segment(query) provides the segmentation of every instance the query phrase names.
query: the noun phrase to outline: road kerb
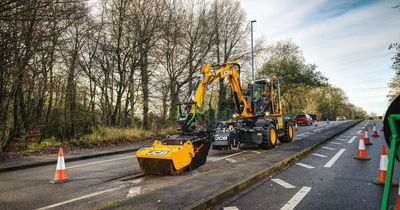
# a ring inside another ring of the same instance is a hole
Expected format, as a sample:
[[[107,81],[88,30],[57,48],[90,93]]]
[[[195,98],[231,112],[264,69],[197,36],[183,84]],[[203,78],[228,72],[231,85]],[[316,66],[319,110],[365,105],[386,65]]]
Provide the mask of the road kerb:
[[[137,148],[118,150],[109,152],[105,152],[93,154],[79,156],[67,158],[66,156],[65,160],[67,162],[71,162],[88,159],[114,155],[128,153],[137,151],[137,150],[141,148]],[[55,158],[54,160],[40,161],[32,163],[26,164],[17,165],[8,167],[0,168],[0,173],[5,172],[20,170],[25,169],[38,167],[43,166],[52,165],[57,163],[57,159]]]
[[[363,121],[358,121],[346,128],[330,136],[325,139],[306,148],[282,160],[270,167],[262,170],[257,173],[226,188],[216,192],[212,195],[202,199],[184,208],[185,209],[192,209],[194,210],[207,209],[219,204],[228,198],[256,184],[275,172],[280,170],[288,166],[293,164],[297,159],[299,159],[305,155],[310,153],[316,148],[326,142],[350,129],[358,124]]]

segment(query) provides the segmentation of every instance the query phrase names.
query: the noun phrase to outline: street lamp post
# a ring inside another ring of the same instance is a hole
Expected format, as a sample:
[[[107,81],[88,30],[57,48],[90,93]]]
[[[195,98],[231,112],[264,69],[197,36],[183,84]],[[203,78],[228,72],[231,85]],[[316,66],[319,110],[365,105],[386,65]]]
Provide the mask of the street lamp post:
[[[252,81],[254,81],[254,56],[253,41],[253,23],[257,21],[255,20],[251,20],[250,24],[251,22],[251,55],[252,59],[251,57],[252,63]]]

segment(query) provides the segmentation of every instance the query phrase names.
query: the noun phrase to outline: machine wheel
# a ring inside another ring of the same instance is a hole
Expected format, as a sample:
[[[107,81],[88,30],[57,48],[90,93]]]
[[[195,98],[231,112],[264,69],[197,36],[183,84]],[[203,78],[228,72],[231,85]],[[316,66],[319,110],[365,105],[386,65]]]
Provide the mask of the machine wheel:
[[[294,132],[292,131],[294,131],[293,126],[291,122],[287,122],[285,123],[284,132],[284,136],[283,136],[278,140],[283,143],[288,143],[292,141],[294,136]]]
[[[278,139],[278,135],[277,131],[273,125],[271,124],[267,126],[264,126],[261,128],[262,132],[262,139],[263,143],[259,145],[260,148],[265,149],[271,149],[275,147]]]
[[[400,114],[400,96],[396,97],[398,98],[395,98],[388,108],[384,117],[383,125],[384,129],[384,136],[387,144],[390,149],[391,142],[391,140],[390,138],[392,134],[391,129],[390,131],[388,119],[389,115],[394,114]],[[397,128],[399,131],[400,129],[400,122],[396,122]],[[398,155],[396,151],[396,155],[395,156],[398,161],[400,161],[399,158],[399,153]],[[400,146],[400,145],[398,145],[398,149]]]

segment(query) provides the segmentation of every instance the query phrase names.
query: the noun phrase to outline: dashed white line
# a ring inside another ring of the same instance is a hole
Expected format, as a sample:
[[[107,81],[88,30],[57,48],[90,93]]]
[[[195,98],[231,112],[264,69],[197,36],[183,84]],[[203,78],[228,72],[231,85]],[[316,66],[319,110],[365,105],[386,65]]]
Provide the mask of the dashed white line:
[[[221,209],[226,210],[239,210],[239,208],[235,206],[230,206],[228,207],[224,207]]]
[[[335,140],[346,142],[349,141],[347,139],[337,138]]]
[[[315,168],[315,167],[302,163],[297,163],[295,164],[305,168],[311,169]]]
[[[280,179],[271,179],[271,180],[285,188],[290,189],[294,188],[296,187]]]
[[[310,187],[305,186],[303,187],[280,209],[283,210],[293,210],[301,201],[309,192],[312,188]]]
[[[60,206],[77,201],[92,197],[105,193],[115,191],[125,187],[126,186],[121,186],[119,187],[110,189],[90,194],[76,198],[72,199],[62,202],[54,204],[37,209],[38,210],[44,210],[54,208]]]
[[[318,128],[320,129],[315,129],[314,132],[318,132],[322,130],[324,128]]]
[[[229,155],[219,158],[212,160],[214,162],[224,159],[238,155],[244,153],[248,151],[243,151],[241,152],[240,152]]]
[[[316,153],[312,153],[312,155],[320,157],[326,157],[328,156]]]
[[[343,144],[342,143],[336,142],[330,142],[328,143],[339,145]]]
[[[307,132],[299,134],[296,136],[301,136],[310,134],[310,132]]]
[[[108,160],[100,161],[84,164],[78,165],[67,167],[66,168],[66,169],[70,169],[75,168],[86,166],[98,164],[109,162],[121,160],[132,158],[136,157],[133,155],[132,155],[130,156],[119,158],[112,159]]]
[[[237,161],[235,159],[229,158],[224,159],[232,163],[237,163]]]
[[[357,137],[358,136],[353,136],[347,143],[351,144]]]
[[[327,147],[322,147],[323,149],[332,150],[332,151],[337,150],[335,148]]]
[[[140,195],[141,191],[141,187],[139,186],[135,186],[137,187],[133,187],[129,189],[127,196],[128,198],[130,197],[134,197],[138,195]]]
[[[343,149],[340,149],[327,163],[323,166],[326,168],[330,168],[343,153],[345,150],[346,149],[341,148]]]

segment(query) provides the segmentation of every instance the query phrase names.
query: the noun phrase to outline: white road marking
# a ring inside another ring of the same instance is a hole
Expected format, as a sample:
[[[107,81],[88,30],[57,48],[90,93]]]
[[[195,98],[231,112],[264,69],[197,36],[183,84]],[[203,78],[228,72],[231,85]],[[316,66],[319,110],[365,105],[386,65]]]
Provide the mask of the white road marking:
[[[330,168],[343,153],[345,150],[346,149],[341,148],[343,149],[340,149],[327,163],[323,166],[326,168]]]
[[[101,161],[89,163],[78,165],[67,167],[66,168],[66,169],[70,169],[75,168],[86,166],[98,164],[109,162],[116,161],[120,160],[127,159],[135,157],[136,156],[132,155],[130,156],[119,158],[113,159]]]
[[[239,208],[235,206],[230,206],[228,207],[224,207],[221,209],[226,210],[239,210]]]
[[[312,155],[320,157],[326,157],[328,156],[316,153],[312,153]]]
[[[219,158],[212,160],[214,162],[225,159],[231,157],[241,154],[246,152],[248,151],[243,151],[241,152],[240,152],[229,155]]]
[[[328,143],[339,145],[343,144],[342,143],[336,142],[330,142]]]
[[[92,197],[105,193],[118,190],[125,187],[126,186],[121,186],[119,187],[110,189],[86,195],[76,198],[72,199],[62,202],[54,204],[37,209],[35,210],[44,210],[53,208],[77,201]]]
[[[362,130],[360,130],[356,133],[359,134],[360,134]]]
[[[299,134],[297,136],[307,135],[311,133],[310,132],[307,132]]]
[[[133,197],[139,195],[140,195],[141,191],[141,187],[139,186],[135,186],[137,187],[133,187],[129,189],[127,196],[129,199],[129,197]]]
[[[315,129],[314,132],[318,132],[322,130],[324,128],[318,128],[320,129]]]
[[[337,150],[335,148],[327,147],[321,147],[324,149],[331,150],[332,151]]]
[[[301,163],[297,163],[295,164],[305,168],[312,169],[315,167],[305,164]]]
[[[271,179],[271,180],[285,188],[290,189],[294,188],[296,187],[280,179]]]
[[[257,154],[261,154],[261,152],[253,150],[251,150],[249,151]]]
[[[301,201],[309,192],[312,188],[310,187],[305,186],[303,187],[280,209],[283,210],[293,210]]]
[[[351,144],[357,137],[358,136],[353,136],[347,143]]]
[[[302,138],[295,137],[294,140],[301,140]]]
[[[347,139],[337,138],[335,140],[346,142],[349,141]]]
[[[137,184],[143,181],[145,179],[141,178],[137,178],[139,179],[136,179],[128,181],[130,183]]]
[[[237,161],[235,159],[229,158],[224,159],[232,163],[237,163]]]

